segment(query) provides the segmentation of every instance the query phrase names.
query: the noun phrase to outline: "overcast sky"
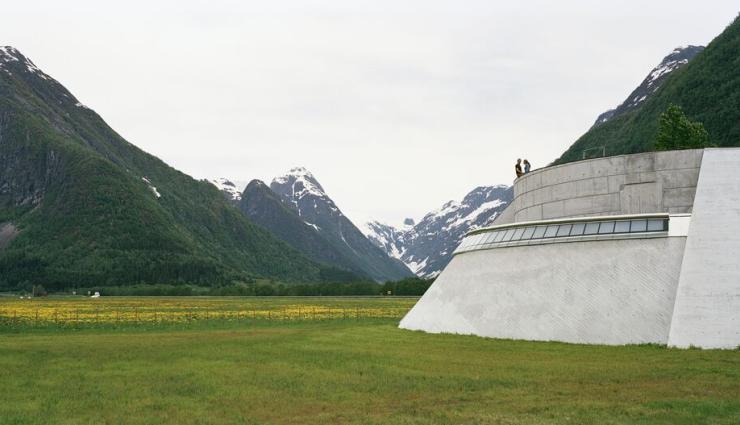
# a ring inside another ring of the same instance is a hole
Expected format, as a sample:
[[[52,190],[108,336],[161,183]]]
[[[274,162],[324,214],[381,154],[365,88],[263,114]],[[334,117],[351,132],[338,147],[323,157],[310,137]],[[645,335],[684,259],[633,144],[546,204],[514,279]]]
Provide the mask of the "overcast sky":
[[[196,178],[224,177],[244,181],[257,178],[267,181],[297,164],[309,168],[340,207],[356,224],[372,218],[396,224],[406,217],[418,218],[450,199],[459,200],[475,186],[512,183],[514,159],[525,156],[537,168],[555,159],[592,124],[598,114],[620,103],[664,56],[678,45],[706,44],[729,24],[740,10],[740,0],[685,1],[681,0],[600,2],[590,1],[463,1],[407,0],[239,1],[195,0],[106,2],[70,0],[60,1],[5,2],[1,9],[0,43],[15,46],[97,112],[126,139]]]

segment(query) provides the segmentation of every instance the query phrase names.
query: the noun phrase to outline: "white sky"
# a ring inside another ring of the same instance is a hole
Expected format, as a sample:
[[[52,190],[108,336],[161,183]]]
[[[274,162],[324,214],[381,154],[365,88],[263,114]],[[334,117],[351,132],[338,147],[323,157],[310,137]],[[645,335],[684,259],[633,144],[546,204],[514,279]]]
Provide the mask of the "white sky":
[[[740,0],[685,1],[681,0],[600,2],[590,1],[439,1],[435,0],[199,1],[193,0],[108,2],[73,0],[60,1],[5,2],[0,9],[0,45],[13,45],[97,112],[126,139],[196,178],[224,177],[242,181],[258,178],[268,181],[295,165],[309,167],[342,210],[358,224],[370,218],[397,224],[405,217],[419,218],[450,199],[460,199],[476,186],[512,182],[514,159],[526,156],[536,168],[555,159],[592,124],[598,114],[620,103],[648,72],[677,45],[709,43],[740,11]]]

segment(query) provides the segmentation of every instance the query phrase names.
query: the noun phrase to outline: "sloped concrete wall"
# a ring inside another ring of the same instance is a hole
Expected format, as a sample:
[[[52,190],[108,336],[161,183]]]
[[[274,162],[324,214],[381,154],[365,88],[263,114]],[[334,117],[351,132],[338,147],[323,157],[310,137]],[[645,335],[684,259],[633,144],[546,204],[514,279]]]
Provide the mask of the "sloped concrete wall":
[[[494,224],[513,222],[571,217],[666,212],[671,213],[691,213],[702,159],[703,150],[684,150],[682,151],[652,152],[587,160],[536,170],[516,180],[514,184],[514,199],[509,207]]]
[[[734,348],[740,346],[740,149],[707,149],[704,155],[680,276],[678,292],[668,345],[683,347],[693,345],[709,348]]]
[[[663,237],[661,238],[595,241],[501,248],[469,252],[455,256],[428,291],[400,323],[401,328],[438,333],[442,332],[530,340],[553,340],[577,343],[610,344],[667,343],[686,237]]]

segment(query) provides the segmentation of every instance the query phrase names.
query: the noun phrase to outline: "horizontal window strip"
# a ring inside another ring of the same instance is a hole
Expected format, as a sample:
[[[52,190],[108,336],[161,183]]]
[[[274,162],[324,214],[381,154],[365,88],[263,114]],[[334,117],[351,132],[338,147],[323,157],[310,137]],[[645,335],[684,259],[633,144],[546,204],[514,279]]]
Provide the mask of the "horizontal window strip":
[[[481,232],[466,236],[455,251],[457,253],[500,246],[523,245],[529,241],[548,240],[563,238],[579,238],[592,239],[598,237],[612,235],[663,232],[668,230],[669,222],[667,218],[646,218],[627,219],[621,218],[617,220],[603,220],[591,222],[580,221],[571,223],[563,222],[557,224],[541,225],[532,224],[519,227],[511,227]]]

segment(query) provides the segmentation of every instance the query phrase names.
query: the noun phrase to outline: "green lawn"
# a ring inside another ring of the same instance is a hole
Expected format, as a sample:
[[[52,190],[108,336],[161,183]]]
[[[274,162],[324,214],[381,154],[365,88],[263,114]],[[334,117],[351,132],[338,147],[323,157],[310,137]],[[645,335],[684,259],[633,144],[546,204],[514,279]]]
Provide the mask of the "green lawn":
[[[120,327],[0,329],[0,424],[145,424],[276,423],[309,424],[342,423],[375,424],[482,423],[571,424],[655,424],[740,423],[740,351],[677,350],[650,346],[611,347],[511,341],[452,335],[435,335],[399,330],[395,319],[364,318],[286,321],[270,320],[214,321]]]

